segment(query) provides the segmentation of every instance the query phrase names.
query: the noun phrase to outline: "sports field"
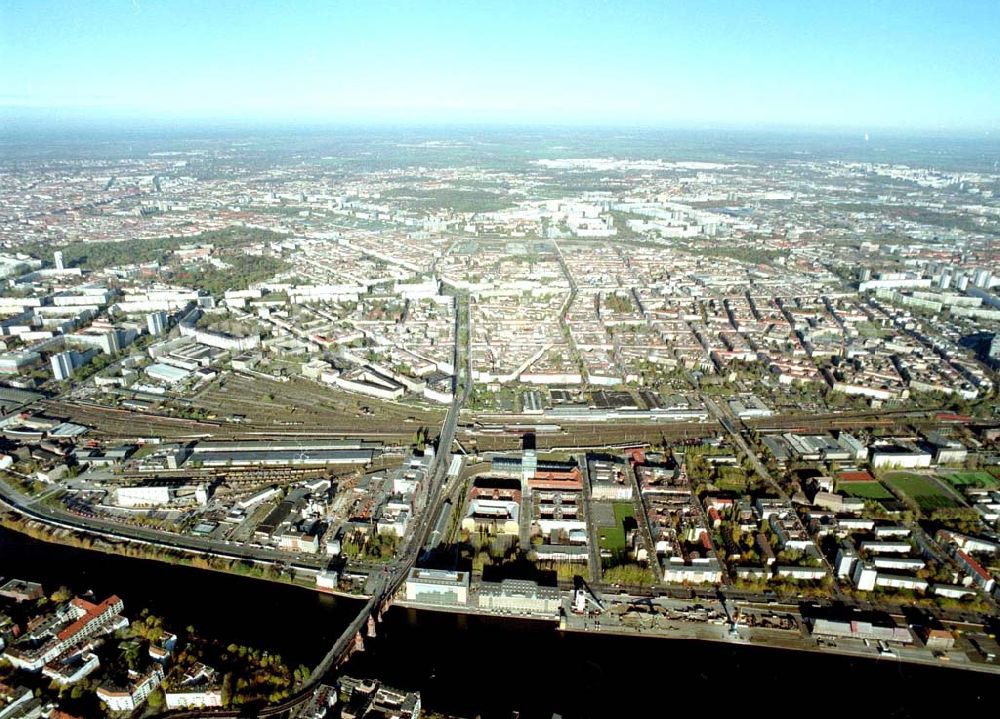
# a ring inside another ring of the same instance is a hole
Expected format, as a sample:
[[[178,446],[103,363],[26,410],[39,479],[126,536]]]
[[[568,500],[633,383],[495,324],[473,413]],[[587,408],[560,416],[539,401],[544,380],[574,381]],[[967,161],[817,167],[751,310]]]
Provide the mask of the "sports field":
[[[929,513],[936,509],[951,508],[958,506],[956,499],[930,477],[907,473],[896,473],[888,475],[885,479],[886,484],[915,501],[923,512]]]
[[[988,472],[984,471],[966,471],[964,472],[957,472],[945,475],[944,479],[954,486],[959,487],[971,486],[987,488],[995,488],[1000,486],[1000,482]]]

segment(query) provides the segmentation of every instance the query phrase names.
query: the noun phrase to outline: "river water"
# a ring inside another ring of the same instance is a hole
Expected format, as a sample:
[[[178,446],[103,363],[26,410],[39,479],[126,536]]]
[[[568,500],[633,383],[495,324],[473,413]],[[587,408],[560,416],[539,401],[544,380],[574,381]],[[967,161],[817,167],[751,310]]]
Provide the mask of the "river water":
[[[1000,683],[996,676],[943,668],[903,665],[889,658],[876,661],[706,642],[559,633],[551,623],[484,618],[392,608],[364,652],[353,656],[343,670],[351,675],[375,677],[400,688],[421,690],[425,708],[465,717],[509,719],[516,710],[522,718],[589,717],[667,716],[682,710],[713,713],[721,709],[755,716],[771,709],[789,715],[828,707],[870,715],[927,717],[929,707],[996,712]],[[194,626],[203,636],[279,652],[290,663],[314,664],[360,608],[360,603],[285,585],[48,544],[0,528],[0,576],[41,580],[48,592],[63,584],[80,593],[91,589],[101,598],[114,592],[124,600],[127,616],[134,617],[144,608],[167,619],[168,626]]]
[[[362,601],[339,598],[298,587],[148,560],[128,558],[43,542],[0,528],[0,577],[15,577],[41,582],[49,593],[64,584],[78,594],[91,590],[101,600],[114,593],[123,599],[126,617],[135,618],[144,608],[166,619],[166,627],[178,629],[194,626],[198,634],[210,638],[252,646],[280,654],[292,666],[302,663],[312,667],[321,659],[335,639],[361,608]]]
[[[731,716],[825,716],[827,707],[862,716],[927,717],[929,707],[942,705],[954,710],[978,709],[994,716],[1000,691],[998,676],[943,668],[901,664],[893,659],[869,660],[718,643],[558,632],[553,624],[417,611],[395,607],[385,616],[380,635],[350,661],[344,671],[357,676],[376,676],[395,686],[420,689],[425,706],[466,717],[509,719],[516,710],[522,719],[549,719],[555,712],[565,717],[666,717],[682,711],[713,716],[721,709]]]

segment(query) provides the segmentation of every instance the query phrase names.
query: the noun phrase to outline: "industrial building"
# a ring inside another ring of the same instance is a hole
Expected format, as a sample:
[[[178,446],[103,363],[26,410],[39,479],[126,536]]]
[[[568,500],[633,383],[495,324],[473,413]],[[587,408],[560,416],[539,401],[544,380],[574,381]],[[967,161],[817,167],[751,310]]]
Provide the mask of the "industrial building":
[[[561,605],[561,594],[557,588],[541,587],[534,581],[506,579],[498,583],[481,581],[478,586],[478,600],[480,608],[492,611],[520,614],[534,614],[553,615],[558,612]]]
[[[422,603],[466,606],[468,599],[470,580],[468,572],[413,568],[409,572],[406,582],[405,595],[407,600]]]

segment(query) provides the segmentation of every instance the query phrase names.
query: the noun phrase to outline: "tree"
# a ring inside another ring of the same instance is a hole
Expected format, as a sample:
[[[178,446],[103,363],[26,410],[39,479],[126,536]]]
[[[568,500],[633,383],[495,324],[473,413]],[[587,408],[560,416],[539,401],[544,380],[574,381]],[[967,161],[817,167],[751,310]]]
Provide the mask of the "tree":
[[[158,687],[148,696],[147,701],[150,709],[157,710],[163,707],[165,703],[165,697],[162,687]]]
[[[72,598],[73,594],[67,587],[63,585],[58,588],[51,596],[50,598],[53,603],[61,603],[67,601]]]

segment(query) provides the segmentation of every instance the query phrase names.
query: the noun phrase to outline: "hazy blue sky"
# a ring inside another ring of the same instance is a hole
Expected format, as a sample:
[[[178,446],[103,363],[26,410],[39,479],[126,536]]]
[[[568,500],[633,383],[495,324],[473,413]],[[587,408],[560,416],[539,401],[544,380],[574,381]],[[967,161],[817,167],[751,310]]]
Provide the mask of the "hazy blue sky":
[[[1000,0],[777,0],[605,2],[518,1],[382,2],[377,0],[256,2],[164,0],[0,0],[0,108],[52,108],[59,113],[307,120],[470,121],[589,123],[700,123],[985,128],[1000,129]]]

